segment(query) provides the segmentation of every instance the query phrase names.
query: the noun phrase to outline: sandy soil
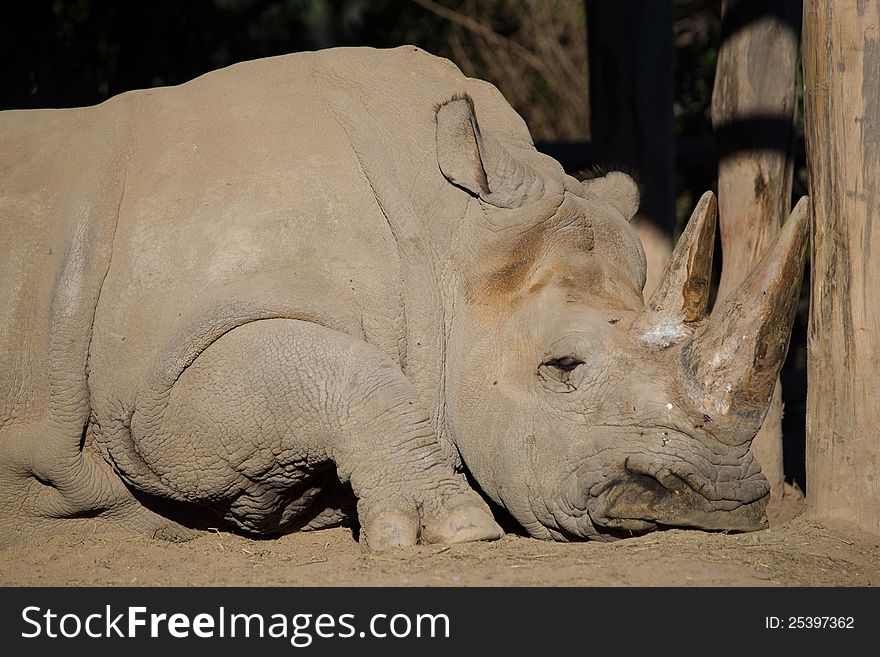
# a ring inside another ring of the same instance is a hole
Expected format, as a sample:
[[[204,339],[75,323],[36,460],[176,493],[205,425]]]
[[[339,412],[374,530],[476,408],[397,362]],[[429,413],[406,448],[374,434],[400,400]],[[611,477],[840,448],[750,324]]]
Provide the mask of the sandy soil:
[[[880,536],[863,533],[848,525],[820,523],[797,514],[802,510],[802,498],[790,495],[784,503],[771,508],[771,529],[739,535],[672,530],[611,543],[552,543],[510,534],[498,542],[445,546],[419,546],[389,553],[369,554],[362,552],[348,528],[293,534],[274,539],[254,540],[223,532],[209,533],[186,543],[174,543],[126,532],[89,532],[45,537],[0,549],[0,585],[67,585],[136,586],[149,585],[342,586],[353,585],[376,586],[592,586],[880,586]]]

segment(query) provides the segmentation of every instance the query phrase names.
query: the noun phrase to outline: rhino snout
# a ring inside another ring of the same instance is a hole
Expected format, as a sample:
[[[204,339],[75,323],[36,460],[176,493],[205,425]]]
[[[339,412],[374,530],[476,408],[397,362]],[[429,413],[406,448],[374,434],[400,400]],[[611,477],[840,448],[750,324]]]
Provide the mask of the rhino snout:
[[[769,496],[769,484],[763,474],[748,467],[738,468],[747,472],[743,477],[724,482],[720,477],[712,481],[685,464],[672,465],[636,457],[628,457],[616,476],[610,478],[594,500],[589,513],[592,523],[599,529],[640,533],[661,528],[685,527],[714,531],[751,531],[766,528],[767,522],[765,511]]]

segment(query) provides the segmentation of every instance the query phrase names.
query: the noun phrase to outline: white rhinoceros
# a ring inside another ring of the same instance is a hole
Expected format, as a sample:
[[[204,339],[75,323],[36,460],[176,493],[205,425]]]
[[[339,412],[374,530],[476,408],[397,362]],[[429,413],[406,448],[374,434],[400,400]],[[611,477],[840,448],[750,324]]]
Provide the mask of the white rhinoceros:
[[[125,93],[93,108],[0,112],[0,360],[0,529],[4,539],[89,517],[171,536],[219,524],[263,534],[328,526],[356,518],[369,548],[496,538],[502,533],[478,490],[505,509],[535,538],[612,538],[669,526],[746,531],[764,526],[769,487],[748,447],[765,413],[788,343],[807,235],[807,206],[801,204],[760,266],[725,303],[706,318],[715,217],[714,198],[704,195],[654,296],[643,302],[644,252],[628,221],[637,208],[638,188],[621,172],[580,183],[535,149],[525,125],[491,84],[464,77],[454,65],[411,46],[391,50],[337,49],[242,63],[175,87]]]

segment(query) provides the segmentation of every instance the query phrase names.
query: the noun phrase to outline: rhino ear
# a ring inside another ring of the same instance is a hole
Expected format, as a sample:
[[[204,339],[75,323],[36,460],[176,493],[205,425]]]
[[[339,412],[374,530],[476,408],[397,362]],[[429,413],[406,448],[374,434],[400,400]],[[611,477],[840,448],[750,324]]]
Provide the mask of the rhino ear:
[[[608,202],[620,212],[625,220],[631,220],[638,211],[640,195],[638,186],[630,175],[617,171],[612,171],[602,177],[585,180],[583,184],[588,194],[594,195]]]
[[[438,162],[441,172],[449,181],[494,206],[508,208],[521,207],[531,196],[540,197],[543,186],[540,179],[531,168],[511,155],[503,145],[488,135],[481,134],[471,98],[464,96],[455,98],[439,106],[436,117],[436,142]]]
[[[436,137],[438,164],[444,176],[452,183],[467,190],[476,196],[485,196],[490,193],[487,175],[483,165],[481,146],[482,139],[471,99],[467,97],[456,98],[440,106],[437,112],[436,123]]]

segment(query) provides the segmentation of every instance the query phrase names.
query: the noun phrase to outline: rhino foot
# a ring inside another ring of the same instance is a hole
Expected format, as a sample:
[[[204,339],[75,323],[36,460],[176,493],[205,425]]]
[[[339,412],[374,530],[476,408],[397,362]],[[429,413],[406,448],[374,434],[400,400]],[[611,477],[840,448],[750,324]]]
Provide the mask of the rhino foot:
[[[414,509],[388,509],[369,515],[362,520],[361,532],[360,537],[362,546],[369,550],[378,551],[391,549],[413,545],[417,543],[419,534],[420,520],[418,513]]]
[[[444,544],[499,539],[504,533],[495,521],[489,509],[472,490],[448,500],[431,499],[429,503],[420,505],[414,499],[404,500],[399,495],[392,498],[394,506],[389,507],[387,498],[381,509],[370,509],[368,504],[359,503],[359,515],[361,519],[361,543],[369,550],[378,551],[414,545],[418,543],[433,544]]]
[[[458,543],[485,540],[496,540],[502,536],[503,532],[489,511],[483,506],[463,506],[452,509],[447,515],[432,520],[424,526],[421,535],[422,541],[426,543]]]

